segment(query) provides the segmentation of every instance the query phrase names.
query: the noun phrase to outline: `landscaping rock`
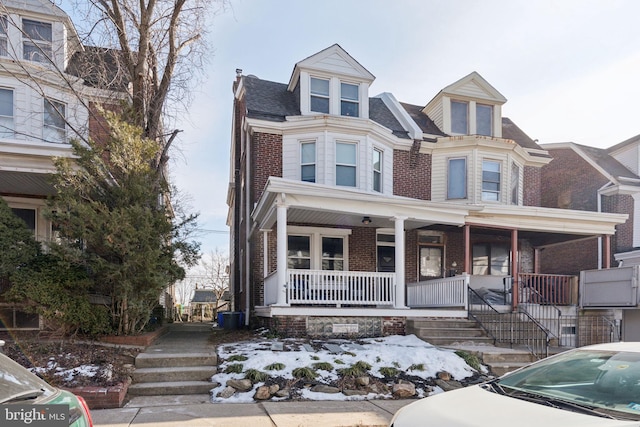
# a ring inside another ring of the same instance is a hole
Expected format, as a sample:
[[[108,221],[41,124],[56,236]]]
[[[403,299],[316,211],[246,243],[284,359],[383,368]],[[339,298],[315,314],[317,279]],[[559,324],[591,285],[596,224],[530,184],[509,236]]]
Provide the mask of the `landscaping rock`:
[[[289,398],[290,396],[290,389],[286,388],[284,389],[278,390],[275,394],[276,397],[283,398]]]
[[[229,398],[235,394],[236,390],[236,389],[230,386],[228,386],[218,393],[217,397],[227,399],[225,398]]]
[[[256,391],[254,398],[256,400],[266,400],[270,399],[272,395],[270,392],[270,387],[266,386],[259,386]]]
[[[368,386],[370,382],[370,378],[367,376],[360,376],[362,377],[357,377],[355,380],[356,384],[360,386]]]
[[[274,384],[270,386],[269,387],[269,393],[272,395],[276,394],[280,389],[280,387],[278,384]]]
[[[370,393],[366,390],[343,390],[342,393],[346,396],[364,396],[369,394]]]
[[[451,374],[445,371],[442,371],[437,373],[437,378],[446,381],[450,381],[451,379]]]
[[[241,392],[245,392],[250,390],[254,387],[253,386],[252,382],[248,379],[242,379],[238,380],[234,379],[231,379],[227,381],[226,385],[232,387],[237,390]]]
[[[447,381],[440,379],[436,379],[435,381],[436,385],[437,385],[445,391],[450,391],[455,389],[462,388],[463,386],[460,382],[453,380]]]
[[[340,393],[340,391],[338,388],[321,384],[319,384],[314,386],[309,389],[313,392],[325,393],[329,393],[333,394]]]
[[[393,393],[394,397],[399,398],[405,398],[414,396],[416,394],[416,390],[415,385],[409,382],[404,382],[393,385]]]

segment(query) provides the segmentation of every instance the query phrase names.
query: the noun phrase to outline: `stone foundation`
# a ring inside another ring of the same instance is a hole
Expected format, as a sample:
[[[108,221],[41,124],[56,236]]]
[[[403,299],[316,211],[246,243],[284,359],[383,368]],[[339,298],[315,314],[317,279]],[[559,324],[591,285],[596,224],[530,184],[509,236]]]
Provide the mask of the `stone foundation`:
[[[344,316],[275,316],[270,318],[257,318],[260,325],[283,337],[338,338],[366,338],[393,335],[406,335],[406,317],[372,317],[362,316],[356,317]]]

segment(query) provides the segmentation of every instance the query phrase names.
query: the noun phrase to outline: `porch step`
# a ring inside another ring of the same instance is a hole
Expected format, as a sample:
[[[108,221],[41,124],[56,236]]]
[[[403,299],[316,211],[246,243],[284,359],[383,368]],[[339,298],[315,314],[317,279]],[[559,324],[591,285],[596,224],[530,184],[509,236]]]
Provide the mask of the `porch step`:
[[[214,383],[207,381],[171,381],[167,382],[162,382],[140,383],[132,384],[128,389],[128,394],[138,396],[178,395],[199,394],[209,394],[210,390],[216,387]]]
[[[166,382],[181,381],[208,381],[213,375],[217,373],[217,366],[190,366],[188,367],[173,367],[151,368],[136,368],[132,377],[134,383]]]
[[[471,342],[477,344],[492,344],[493,340],[489,337],[486,334],[475,321],[464,319],[429,319],[421,318],[419,319],[407,319],[407,323],[406,330],[407,334],[413,334],[423,340],[435,345],[448,345],[463,342]]]
[[[179,367],[196,366],[213,366],[217,365],[217,355],[214,353],[162,353],[158,354],[150,353],[139,353],[135,360],[135,365],[136,369],[141,368]]]

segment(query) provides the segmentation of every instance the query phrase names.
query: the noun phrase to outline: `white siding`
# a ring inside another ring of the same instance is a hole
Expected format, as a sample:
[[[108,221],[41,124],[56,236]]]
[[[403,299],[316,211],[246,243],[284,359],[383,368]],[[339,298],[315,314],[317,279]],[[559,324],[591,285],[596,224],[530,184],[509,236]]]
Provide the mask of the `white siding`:
[[[639,149],[638,145],[634,144],[625,148],[624,150],[616,152],[613,157],[621,163],[630,170],[634,172],[636,175],[640,174],[640,166]]]
[[[459,87],[455,92],[456,94],[473,98],[478,98],[482,99],[491,98],[490,94],[488,94],[485,90],[480,87],[473,81],[470,81],[465,84]]]
[[[635,193],[633,196],[634,204],[632,222],[633,220],[633,231],[632,229],[633,237],[633,244],[632,242],[634,248],[640,247],[640,194]]]

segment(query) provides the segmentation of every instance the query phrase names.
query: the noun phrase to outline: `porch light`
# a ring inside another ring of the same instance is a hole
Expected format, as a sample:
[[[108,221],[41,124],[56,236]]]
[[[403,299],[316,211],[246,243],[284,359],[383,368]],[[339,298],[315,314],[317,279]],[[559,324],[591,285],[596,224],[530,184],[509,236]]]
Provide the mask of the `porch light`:
[[[365,225],[369,225],[371,222],[371,218],[368,216],[364,216],[362,219],[362,223]]]

